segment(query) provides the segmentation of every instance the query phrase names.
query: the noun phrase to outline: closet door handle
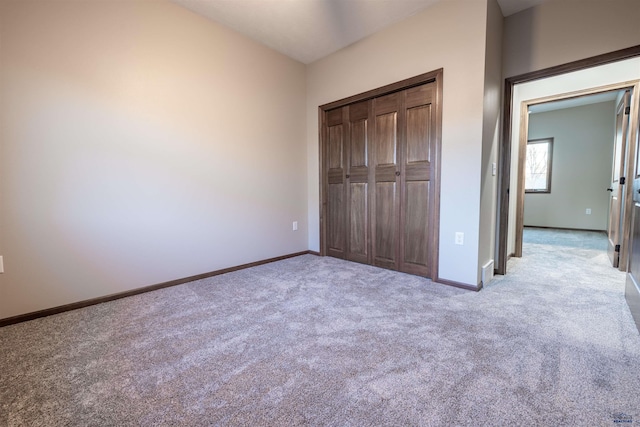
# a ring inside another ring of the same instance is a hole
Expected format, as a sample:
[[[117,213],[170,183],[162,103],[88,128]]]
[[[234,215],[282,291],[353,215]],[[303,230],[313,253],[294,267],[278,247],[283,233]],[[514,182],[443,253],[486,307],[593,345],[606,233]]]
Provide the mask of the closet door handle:
[[[400,176],[400,172],[398,171],[396,171],[395,174],[396,176]]]
[[[611,188],[607,188],[607,191],[612,192],[613,192],[613,189]]]
[[[346,179],[349,179],[350,177],[350,175],[348,174],[346,174]]]

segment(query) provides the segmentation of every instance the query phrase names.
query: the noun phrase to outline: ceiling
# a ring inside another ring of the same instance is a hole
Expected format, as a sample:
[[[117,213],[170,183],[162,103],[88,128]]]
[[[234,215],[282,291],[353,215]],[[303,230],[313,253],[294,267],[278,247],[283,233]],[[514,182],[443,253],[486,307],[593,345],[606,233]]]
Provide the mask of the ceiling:
[[[169,0],[194,12],[242,33],[254,40],[303,63],[308,64],[337,51],[394,23],[402,20],[442,0]],[[544,2],[548,0],[498,0],[503,14],[507,16]],[[471,2],[476,0],[464,0]]]
[[[616,100],[617,96],[624,91],[617,91],[616,90],[590,95],[564,99],[557,101],[548,102],[529,106],[529,112],[533,114],[538,113],[570,108],[586,105],[612,101]]]

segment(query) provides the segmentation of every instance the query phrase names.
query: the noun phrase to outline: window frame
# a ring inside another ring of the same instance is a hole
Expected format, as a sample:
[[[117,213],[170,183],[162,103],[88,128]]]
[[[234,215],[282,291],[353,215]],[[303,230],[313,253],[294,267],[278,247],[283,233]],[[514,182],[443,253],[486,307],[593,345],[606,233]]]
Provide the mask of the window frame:
[[[526,194],[551,194],[552,163],[553,157],[553,149],[554,137],[546,137],[548,138],[543,138],[528,140],[526,145],[525,160],[525,169],[524,188]],[[546,189],[527,189],[526,182],[526,177],[527,159],[528,149],[529,145],[540,144],[543,143],[548,143],[547,169],[546,174]]]

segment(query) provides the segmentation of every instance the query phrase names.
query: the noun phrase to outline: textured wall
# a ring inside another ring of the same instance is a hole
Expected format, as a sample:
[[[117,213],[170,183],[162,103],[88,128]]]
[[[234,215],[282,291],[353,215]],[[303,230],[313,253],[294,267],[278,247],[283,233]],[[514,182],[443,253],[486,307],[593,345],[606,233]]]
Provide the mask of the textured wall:
[[[0,94],[0,255],[4,256],[5,273],[0,275],[0,318],[118,292],[307,249],[306,205],[305,66],[166,1],[9,1],[0,2]],[[291,221],[299,220],[300,231],[292,232]]]
[[[529,139],[537,139],[553,137],[552,184],[550,193],[525,195],[524,226],[534,226],[602,230],[606,230],[608,216],[609,194],[606,190],[611,181],[615,119],[614,101],[529,115]],[[585,213],[587,208],[591,209],[591,216]]]
[[[509,77],[602,54],[640,44],[640,26],[637,21],[640,14],[640,0],[551,0],[540,5],[509,16],[505,19],[504,36],[504,76]]]
[[[488,262],[494,259],[495,249],[497,196],[497,185],[498,173],[493,174],[493,163],[497,168],[501,126],[502,94],[503,81],[502,76],[502,62],[503,16],[498,4],[495,0],[489,0],[487,11],[487,25],[484,92],[484,112],[482,136],[482,160],[479,241],[479,269]]]

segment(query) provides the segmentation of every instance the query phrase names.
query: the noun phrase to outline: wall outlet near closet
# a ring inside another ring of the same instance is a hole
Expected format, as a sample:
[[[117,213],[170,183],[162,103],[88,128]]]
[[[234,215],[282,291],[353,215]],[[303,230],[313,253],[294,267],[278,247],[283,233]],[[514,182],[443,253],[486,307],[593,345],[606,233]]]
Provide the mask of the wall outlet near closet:
[[[462,232],[456,232],[455,235],[455,244],[458,245],[464,245],[464,233]]]
[[[298,223],[297,221],[293,221],[292,225],[292,229],[293,231],[297,231],[298,229]]]
[[[586,212],[585,210],[586,215],[591,215],[592,211],[591,208],[586,208]]]
[[[0,274],[3,273],[4,273],[3,256],[0,256]]]

